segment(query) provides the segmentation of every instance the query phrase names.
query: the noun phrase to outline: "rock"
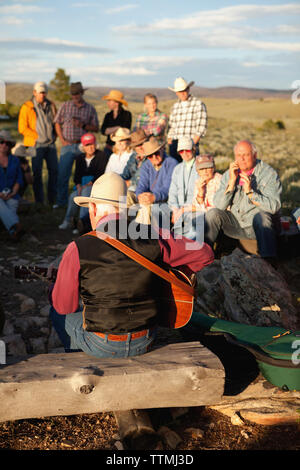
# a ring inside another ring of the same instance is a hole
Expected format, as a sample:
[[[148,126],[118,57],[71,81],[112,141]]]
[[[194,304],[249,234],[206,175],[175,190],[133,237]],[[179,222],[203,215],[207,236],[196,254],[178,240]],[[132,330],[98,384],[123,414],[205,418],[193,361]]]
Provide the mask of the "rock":
[[[196,439],[199,438],[203,438],[204,436],[204,431],[202,429],[198,428],[191,427],[186,429],[185,428],[185,433],[186,433],[190,434],[192,438]]]
[[[48,317],[49,315],[49,311],[50,307],[49,304],[47,304],[41,308],[40,309],[40,315],[43,317]]]
[[[282,326],[288,329],[296,329],[299,321],[292,299],[292,295],[286,282],[282,275],[263,259],[255,255],[246,254],[237,248],[229,255],[217,260],[197,274],[199,289],[199,299],[197,299],[197,305],[201,312],[214,315],[224,319],[257,326]]]
[[[28,311],[32,311],[35,307],[36,305],[35,301],[31,298],[26,298],[21,304],[21,312],[23,313]]]
[[[13,335],[9,335],[1,337],[1,341],[2,340],[5,342],[6,346],[6,350],[8,355],[17,356],[25,356],[27,355],[27,351],[25,343],[22,338],[20,334],[11,334]]]
[[[29,342],[32,348],[32,353],[35,354],[42,354],[47,352],[46,339],[47,338],[39,337],[37,338],[30,338]]]
[[[34,316],[23,316],[25,317],[17,318],[14,325],[24,333],[31,328],[32,328],[40,330],[45,324],[45,319],[40,317]]]
[[[238,426],[244,425],[244,422],[237,413],[233,413],[231,417],[231,424]]]
[[[182,440],[179,435],[172,430],[165,426],[163,426],[158,429],[158,433],[163,439],[166,444],[172,449],[176,449],[176,448]]]

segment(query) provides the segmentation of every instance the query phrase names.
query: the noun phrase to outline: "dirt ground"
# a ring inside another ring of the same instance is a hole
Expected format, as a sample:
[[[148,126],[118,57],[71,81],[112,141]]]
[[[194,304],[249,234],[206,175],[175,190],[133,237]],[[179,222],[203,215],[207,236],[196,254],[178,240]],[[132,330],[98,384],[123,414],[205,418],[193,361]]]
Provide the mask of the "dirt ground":
[[[300,413],[298,422],[294,425],[270,426],[262,426],[247,422],[240,426],[232,424],[230,418],[205,407],[189,408],[186,413],[172,421],[165,420],[163,410],[156,416],[161,416],[161,423],[177,433],[180,439],[175,451],[222,450],[300,450]],[[117,426],[112,412],[87,415],[50,417],[43,419],[31,419],[0,423],[0,450],[62,450],[97,450],[116,451],[120,446]],[[4,230],[0,229],[0,253],[1,265],[7,267],[7,258],[15,256],[22,258],[30,259],[31,252],[33,262],[37,253],[42,257],[57,256],[61,254],[63,246],[72,239],[72,231],[61,231],[57,228],[63,217],[63,211],[59,210],[55,211],[47,207],[38,211],[34,207],[20,217],[26,230],[26,235],[18,244],[9,240]],[[46,296],[46,286],[40,281],[33,283],[20,284],[14,278],[11,268],[7,268],[5,273],[0,276],[0,299],[5,312],[17,312],[17,301],[14,296],[14,292],[22,292],[36,299]],[[157,450],[167,450],[171,448],[162,443],[157,445]]]

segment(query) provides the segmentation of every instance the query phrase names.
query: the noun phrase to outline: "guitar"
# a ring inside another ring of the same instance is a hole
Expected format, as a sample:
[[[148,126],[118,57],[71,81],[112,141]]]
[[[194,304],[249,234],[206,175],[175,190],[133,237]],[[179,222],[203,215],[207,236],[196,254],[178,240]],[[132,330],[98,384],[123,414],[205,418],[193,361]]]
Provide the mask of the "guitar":
[[[193,313],[194,299],[196,296],[196,276],[193,274],[191,278],[181,271],[172,268],[167,272],[157,266],[157,270],[156,274],[164,278],[165,282],[163,288],[163,296],[159,298],[160,315],[159,324],[160,326],[174,329],[181,328],[188,323]],[[15,266],[15,279],[28,279],[26,280],[40,279],[47,282],[55,282],[57,274],[57,269],[52,268],[51,277],[47,277],[48,268],[37,266]]]

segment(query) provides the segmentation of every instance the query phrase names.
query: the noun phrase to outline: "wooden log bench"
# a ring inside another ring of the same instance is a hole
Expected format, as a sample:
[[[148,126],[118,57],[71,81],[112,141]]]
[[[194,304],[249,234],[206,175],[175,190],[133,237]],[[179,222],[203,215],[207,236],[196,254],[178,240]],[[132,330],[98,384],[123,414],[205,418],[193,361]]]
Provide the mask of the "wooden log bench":
[[[225,374],[223,366],[217,356],[198,342],[168,344],[143,355],[130,358],[97,359],[83,353],[55,354],[44,354],[6,360],[7,364],[0,366],[0,421],[5,421],[63,415],[69,415],[110,411],[140,410],[154,408],[206,406],[219,403],[224,393]]]

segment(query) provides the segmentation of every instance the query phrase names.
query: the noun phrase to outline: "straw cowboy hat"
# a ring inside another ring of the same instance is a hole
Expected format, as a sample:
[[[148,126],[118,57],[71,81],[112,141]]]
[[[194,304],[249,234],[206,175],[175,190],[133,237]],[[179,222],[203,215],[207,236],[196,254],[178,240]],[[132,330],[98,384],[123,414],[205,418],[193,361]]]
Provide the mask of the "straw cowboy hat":
[[[74,202],[78,205],[82,207],[88,207],[90,202],[97,204],[110,204],[116,207],[126,207],[127,190],[127,186],[124,180],[118,174],[114,173],[105,173],[95,181],[92,187],[91,193],[89,197],[80,196],[74,197]]]
[[[130,138],[130,130],[126,128],[120,128],[122,127],[118,128],[116,132],[114,132],[111,136],[111,140],[115,142],[119,142],[125,140],[129,140]]]
[[[131,133],[130,137],[131,141],[130,146],[132,148],[134,148],[141,145],[148,140],[148,137],[142,129],[137,129],[137,130]]]
[[[150,139],[143,144],[144,156],[147,157],[154,154],[155,153],[162,148],[165,144],[165,143],[161,141],[154,137],[150,137]]]
[[[185,90],[190,87],[194,85],[194,81],[187,83],[184,78],[180,77],[178,78],[176,78],[174,82],[174,88],[168,87],[171,91],[176,92],[184,91]]]
[[[103,100],[109,100],[116,101],[120,103],[121,103],[127,107],[128,105],[127,101],[124,98],[124,96],[122,92],[118,90],[111,90],[108,95],[102,97]]]

